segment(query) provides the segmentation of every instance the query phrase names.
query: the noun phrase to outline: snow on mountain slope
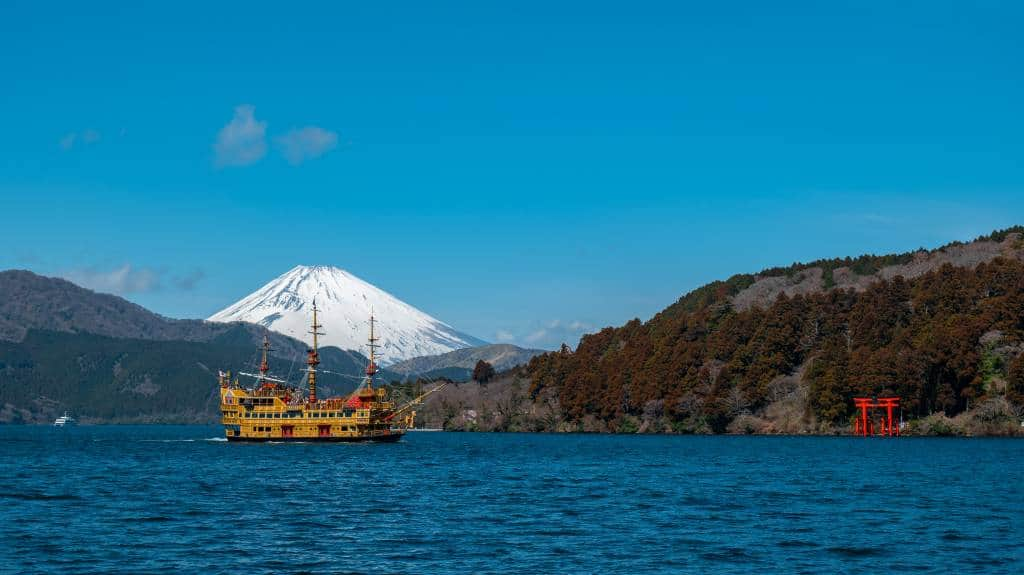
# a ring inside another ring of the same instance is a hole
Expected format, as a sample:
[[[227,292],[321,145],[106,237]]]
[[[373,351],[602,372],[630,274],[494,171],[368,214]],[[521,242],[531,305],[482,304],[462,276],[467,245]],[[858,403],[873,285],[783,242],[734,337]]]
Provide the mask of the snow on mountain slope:
[[[487,343],[475,337],[462,333],[342,269],[329,266],[297,266],[250,295],[210,317],[209,321],[221,322],[242,321],[260,324],[272,330],[306,341],[310,341],[309,331],[314,297],[318,308],[318,319],[325,334],[319,340],[322,345],[365,353],[369,327],[368,321],[372,310],[377,321],[376,330],[380,338],[382,357],[380,363],[386,365],[415,357],[445,353],[457,349],[478,346]]]

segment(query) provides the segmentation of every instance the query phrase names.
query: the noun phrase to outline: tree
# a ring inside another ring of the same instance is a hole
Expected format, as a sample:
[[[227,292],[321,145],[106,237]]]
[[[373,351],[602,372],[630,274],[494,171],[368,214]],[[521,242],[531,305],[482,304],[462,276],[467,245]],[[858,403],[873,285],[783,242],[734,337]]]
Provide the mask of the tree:
[[[1007,398],[1013,403],[1024,406],[1024,353],[1022,353],[1011,364],[1008,375]]]
[[[691,429],[694,422],[718,432],[727,428],[729,421],[746,411],[756,412],[779,400],[772,385],[780,377],[796,377],[804,388],[810,413],[823,423],[844,426],[853,410],[853,396],[899,395],[905,414],[919,418],[940,409],[952,417],[1001,390],[989,382],[1006,377],[1006,398],[1024,410],[1024,354],[1013,360],[995,364],[995,350],[979,344],[987,332],[998,333],[1009,343],[1024,342],[1024,263],[1014,258],[998,258],[974,267],[944,265],[912,279],[875,277],[864,289],[815,290],[744,306],[728,300],[755,281],[752,275],[701,287],[646,322],[635,321],[583,336],[576,347],[535,357],[527,367],[533,399],[543,392],[556,396],[566,422],[576,424],[593,417],[614,427],[625,417],[643,417],[650,402],[664,401],[664,416],[681,429]],[[865,273],[914,259],[914,254],[826,261],[835,269],[856,267]],[[761,276],[793,276],[805,266],[766,271]]]
[[[472,376],[473,380],[474,380],[481,384],[487,384],[495,375],[495,369],[491,364],[483,360],[479,360],[475,366]]]

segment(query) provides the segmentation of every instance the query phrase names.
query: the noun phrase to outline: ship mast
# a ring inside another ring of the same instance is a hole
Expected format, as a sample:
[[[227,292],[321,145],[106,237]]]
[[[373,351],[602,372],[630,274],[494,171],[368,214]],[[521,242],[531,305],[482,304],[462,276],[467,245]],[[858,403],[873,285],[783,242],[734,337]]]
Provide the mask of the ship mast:
[[[317,323],[317,309],[314,297],[313,304],[313,318],[310,332],[313,336],[313,348],[307,351],[308,356],[307,361],[308,369],[309,403],[316,403],[316,369],[320,362],[318,352],[318,335],[325,335],[319,329],[321,325]]]
[[[262,360],[259,369],[260,374],[259,383],[261,387],[267,383],[267,374],[269,370],[268,357],[268,353],[271,349],[268,337],[265,333],[263,340],[262,349]]]
[[[370,324],[370,333],[368,341],[369,355],[369,363],[366,369],[366,383],[368,388],[373,389],[372,383],[374,377],[378,371],[376,363],[376,350],[379,346],[378,342],[380,338],[375,336],[375,318],[371,309]]]

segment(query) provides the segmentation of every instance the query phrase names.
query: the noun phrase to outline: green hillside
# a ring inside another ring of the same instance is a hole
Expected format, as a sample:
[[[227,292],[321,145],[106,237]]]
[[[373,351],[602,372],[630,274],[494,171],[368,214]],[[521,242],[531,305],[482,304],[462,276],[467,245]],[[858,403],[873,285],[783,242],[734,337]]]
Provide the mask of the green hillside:
[[[69,410],[84,422],[213,422],[217,413],[217,370],[222,369],[254,371],[259,353],[253,347],[218,343],[146,340],[30,330],[22,342],[0,342],[0,423],[47,422],[64,410]],[[350,373],[359,369],[344,352],[329,347],[324,353],[322,369]],[[323,374],[320,386],[326,394],[346,392],[353,387],[356,378]],[[303,364],[283,361],[274,365],[273,373],[301,382]]]

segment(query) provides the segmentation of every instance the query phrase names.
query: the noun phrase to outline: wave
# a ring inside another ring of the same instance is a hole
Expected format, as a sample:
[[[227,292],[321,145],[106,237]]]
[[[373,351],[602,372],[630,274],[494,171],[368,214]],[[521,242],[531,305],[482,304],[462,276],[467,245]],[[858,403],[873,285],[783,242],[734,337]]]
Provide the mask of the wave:
[[[178,442],[195,442],[195,439],[142,439],[138,441],[145,442],[161,442],[165,443]]]
[[[213,438],[193,439],[144,439],[138,440],[144,442],[161,442],[165,443],[180,442],[194,442],[198,441],[217,442],[226,442],[228,438],[222,437],[211,437]]]

